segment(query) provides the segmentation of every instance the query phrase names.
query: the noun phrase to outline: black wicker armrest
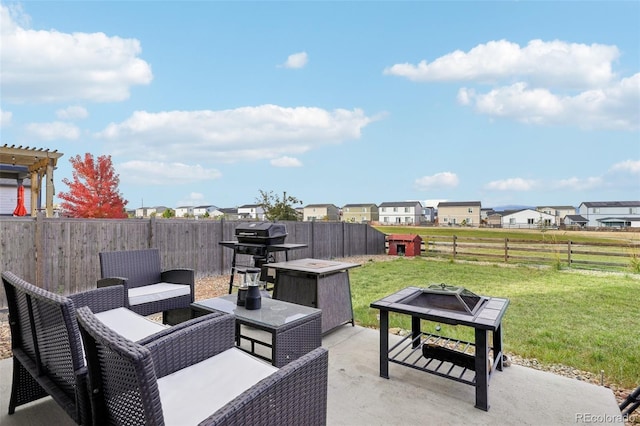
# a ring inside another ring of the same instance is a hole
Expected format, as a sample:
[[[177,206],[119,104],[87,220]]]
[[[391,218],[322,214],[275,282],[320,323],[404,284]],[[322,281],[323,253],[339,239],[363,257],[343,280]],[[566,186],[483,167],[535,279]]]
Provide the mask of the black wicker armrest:
[[[125,291],[123,285],[116,285],[112,286],[90,290],[68,296],[74,303],[76,309],[83,306],[88,306],[92,312],[97,313],[126,306],[125,305]]]
[[[122,277],[110,277],[106,278],[102,278],[97,280],[97,287],[99,288],[111,286],[121,285],[125,286],[126,289],[127,287],[127,279]]]
[[[210,321],[212,318],[225,316],[229,314],[227,314],[220,312],[216,312],[207,314],[200,317],[194,318],[177,324],[157,332],[142,339],[136,342],[142,345],[146,345],[150,343],[155,340],[157,340],[173,333],[179,330],[190,327],[194,324],[205,321]]]
[[[178,284],[184,284],[193,286],[195,279],[195,272],[193,269],[183,268],[175,268],[177,269],[168,270],[161,272],[161,280],[164,282]]]
[[[171,327],[170,332],[147,342],[144,346],[150,350],[154,364],[156,375],[159,378],[207,359],[235,346],[235,317],[229,313],[217,316],[207,316],[188,321],[189,326]]]

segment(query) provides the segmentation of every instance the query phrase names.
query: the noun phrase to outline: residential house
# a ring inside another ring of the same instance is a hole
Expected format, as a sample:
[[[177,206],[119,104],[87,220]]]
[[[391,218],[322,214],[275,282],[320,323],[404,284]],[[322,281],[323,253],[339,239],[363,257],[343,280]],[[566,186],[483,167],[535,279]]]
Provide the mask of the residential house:
[[[216,218],[222,218],[225,220],[240,220],[240,217],[238,213],[238,209],[236,208],[219,208],[215,214],[214,212]],[[217,215],[218,212],[221,215]]]
[[[218,210],[220,209],[214,205],[201,205],[203,206],[198,206],[193,208],[193,215],[197,218],[212,217],[214,213]]]
[[[427,199],[422,202],[423,210],[423,221],[429,223],[433,223],[437,222],[437,205],[442,202],[447,200]]]
[[[260,221],[265,220],[265,212],[262,206],[258,204],[246,204],[239,207],[238,206],[237,213],[241,220],[258,220]]]
[[[568,215],[576,215],[576,208],[572,206],[538,206],[535,210],[539,211],[556,216],[556,224],[560,225],[564,224],[564,218]]]
[[[191,206],[179,206],[181,207],[176,207],[175,212],[175,217],[179,218],[182,217],[193,217],[194,215],[193,211],[195,207]]]
[[[481,208],[480,217],[481,223],[487,223],[488,225],[488,219],[491,215],[495,214],[495,211],[492,209],[494,208]]]
[[[346,222],[361,223],[366,223],[377,222],[379,219],[379,215],[378,206],[374,203],[367,203],[363,204],[347,204],[342,207],[342,221]]]
[[[587,226],[592,227],[640,227],[640,201],[612,201],[608,202],[584,202],[579,205],[578,214],[588,220]]]
[[[153,207],[142,207],[136,208],[135,213],[135,218],[146,218],[154,216],[161,216],[167,208],[166,206],[157,206]]]
[[[479,227],[481,223],[481,201],[464,201],[462,202],[440,202],[438,205],[438,222],[440,226],[468,226]]]
[[[384,202],[379,205],[379,209],[380,225],[419,225],[424,221],[422,213],[423,213],[423,209],[422,204],[418,201],[403,201],[399,202]]]
[[[573,226],[584,227],[587,225],[588,221],[587,219],[580,215],[566,215],[564,218],[563,224],[566,226]]]
[[[556,216],[554,215],[531,209],[522,209],[520,210],[511,210],[502,212],[502,218],[501,223],[503,228],[519,228],[530,229],[554,227],[557,226]]]
[[[423,221],[429,223],[433,223],[436,221],[437,215],[437,211],[436,207],[424,206],[422,211]]]
[[[502,226],[502,212],[498,211],[492,211],[492,213],[488,214],[486,220],[486,226],[494,228],[498,228]]]
[[[339,208],[333,204],[311,204],[304,207],[303,212],[303,221],[336,221],[340,220]]]

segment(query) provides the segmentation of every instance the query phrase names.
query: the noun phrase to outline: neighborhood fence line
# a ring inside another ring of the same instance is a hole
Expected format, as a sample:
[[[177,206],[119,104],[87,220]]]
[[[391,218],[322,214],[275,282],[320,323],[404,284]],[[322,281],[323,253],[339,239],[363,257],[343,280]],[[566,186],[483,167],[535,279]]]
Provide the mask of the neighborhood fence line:
[[[627,269],[640,263],[640,243],[591,242],[516,239],[512,238],[496,238],[464,237],[454,236],[422,236],[421,253],[425,256],[441,256],[464,260],[484,260],[509,263],[538,263],[580,268],[596,268],[600,267],[611,268],[616,270]]]
[[[235,240],[235,228],[241,221],[149,218],[145,219],[89,219],[49,218],[40,215],[26,218],[0,217],[0,271],[9,271],[42,288],[61,294],[70,294],[94,288],[100,275],[98,252],[156,248],[160,250],[162,268],[167,269],[183,267],[195,269],[197,278],[230,273],[233,250],[218,245],[220,241]],[[363,255],[385,254],[385,234],[365,224],[334,222],[299,222],[283,221],[287,231],[286,243],[305,243],[308,247],[291,251],[288,259],[311,258],[327,259]],[[0,293],[0,309],[6,308],[6,298],[3,289]],[[276,260],[284,261],[284,253],[276,253]]]

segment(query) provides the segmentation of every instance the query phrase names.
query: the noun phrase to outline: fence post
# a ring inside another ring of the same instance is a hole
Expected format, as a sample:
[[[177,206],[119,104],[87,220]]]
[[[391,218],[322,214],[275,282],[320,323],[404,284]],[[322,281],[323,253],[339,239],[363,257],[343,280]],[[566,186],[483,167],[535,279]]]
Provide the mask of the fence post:
[[[227,269],[225,269],[224,258],[224,247],[218,244],[219,260],[219,270],[221,274]],[[220,222],[220,230],[218,243],[220,241],[224,241],[224,226],[225,220],[224,216],[222,216]]]
[[[315,221],[314,219],[311,223],[311,258],[315,258]]]
[[[452,255],[453,253],[453,259],[457,258],[456,257],[457,247],[457,236],[455,235],[453,235],[453,250]]]
[[[149,226],[148,247],[149,248],[154,248],[155,244],[155,234],[156,220],[155,216],[151,216],[150,219]]]
[[[570,239],[567,243],[567,251],[568,263],[568,267],[571,268],[571,264],[572,260],[571,257],[572,247],[572,243]]]
[[[37,212],[36,215],[35,238],[35,257],[36,265],[35,263],[36,270],[35,283],[39,288],[44,288],[44,281],[45,274],[44,267],[45,263],[44,259],[45,255],[44,238],[44,222],[43,218],[44,216],[42,212]]]
[[[504,262],[507,263],[508,263],[508,238],[505,238],[504,249]]]

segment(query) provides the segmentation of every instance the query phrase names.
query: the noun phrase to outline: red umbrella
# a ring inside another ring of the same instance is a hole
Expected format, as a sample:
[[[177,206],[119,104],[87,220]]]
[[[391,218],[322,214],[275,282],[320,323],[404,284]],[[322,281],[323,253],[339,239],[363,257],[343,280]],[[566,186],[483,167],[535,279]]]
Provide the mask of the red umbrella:
[[[24,187],[23,185],[19,185],[17,191],[17,206],[14,211],[13,214],[15,216],[25,216],[27,213],[27,211],[24,204]]]

